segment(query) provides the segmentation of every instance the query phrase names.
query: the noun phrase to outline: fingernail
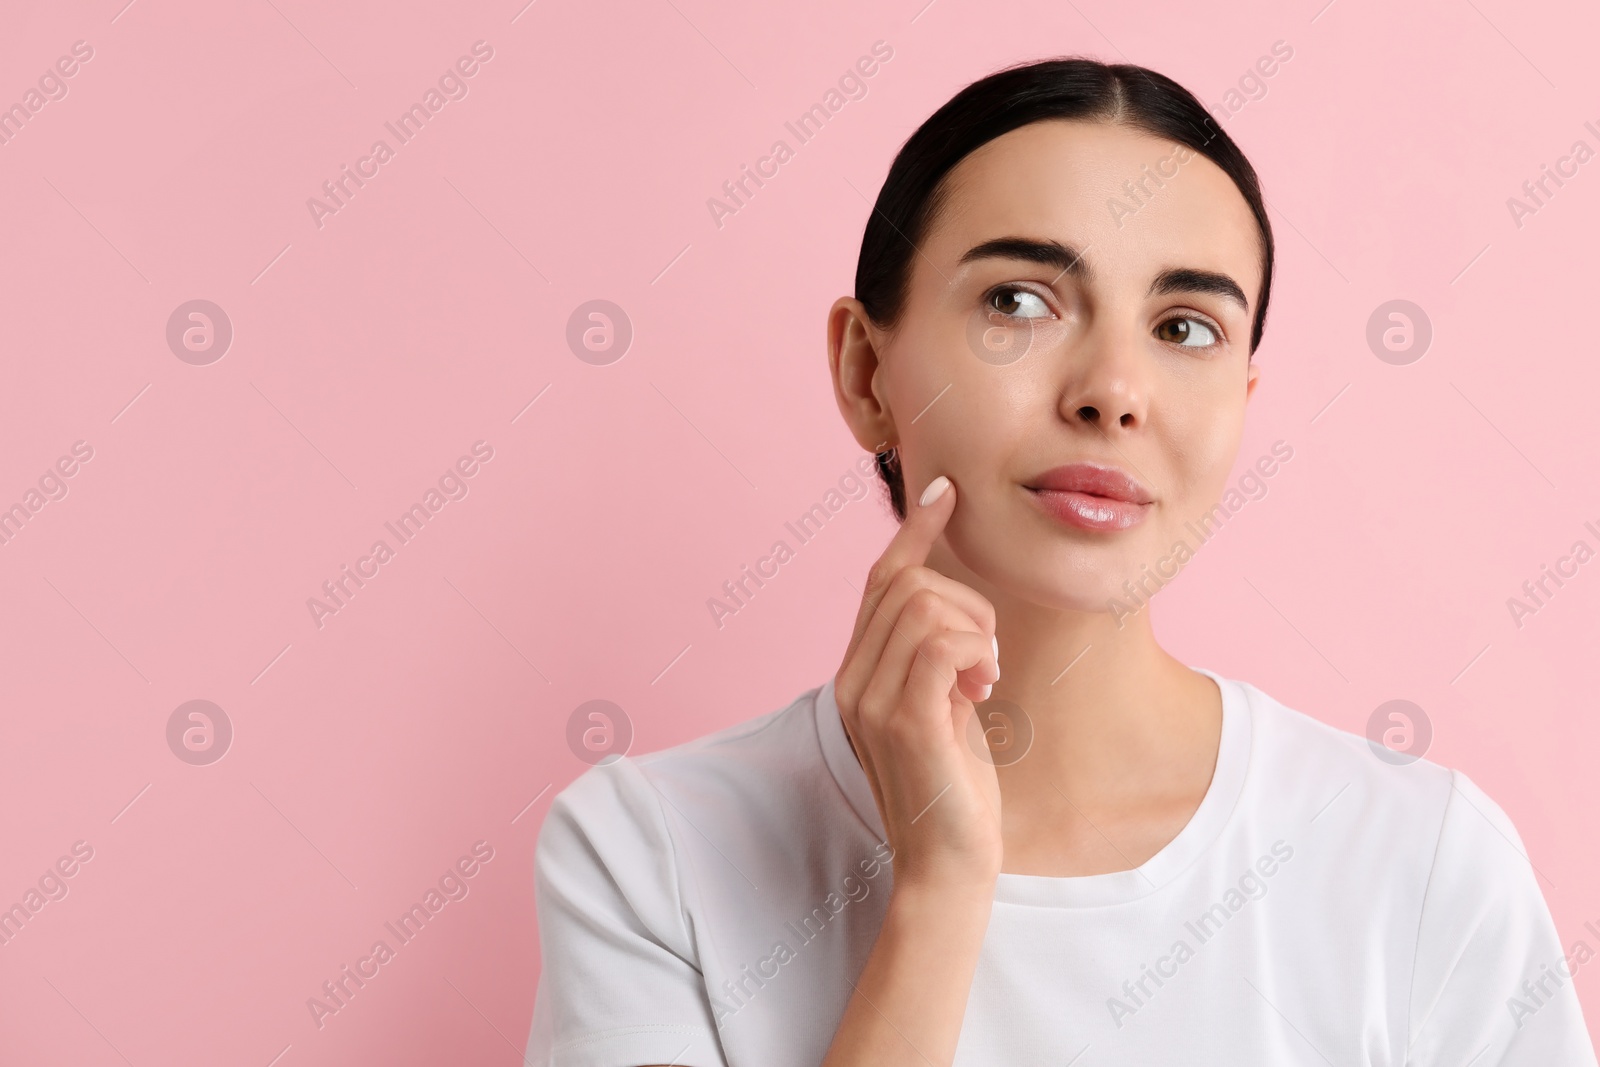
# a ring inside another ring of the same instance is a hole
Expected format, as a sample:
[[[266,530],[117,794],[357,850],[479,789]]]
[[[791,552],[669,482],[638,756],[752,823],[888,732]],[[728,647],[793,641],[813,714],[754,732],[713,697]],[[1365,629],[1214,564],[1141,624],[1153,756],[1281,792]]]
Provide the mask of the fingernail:
[[[992,642],[994,657],[996,663],[997,671],[998,673],[998,641],[997,636],[992,635]]]
[[[919,506],[926,507],[938,499],[950,485],[950,480],[945,476],[941,475],[928,484],[919,501]]]
[[[992,684],[985,684],[983,688],[981,700],[986,701],[989,699],[993,688]]]

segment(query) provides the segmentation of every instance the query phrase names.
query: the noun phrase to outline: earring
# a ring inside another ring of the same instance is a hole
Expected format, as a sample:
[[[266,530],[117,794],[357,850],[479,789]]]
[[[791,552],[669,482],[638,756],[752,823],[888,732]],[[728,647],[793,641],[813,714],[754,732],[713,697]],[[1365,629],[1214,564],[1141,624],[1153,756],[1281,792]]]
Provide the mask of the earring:
[[[892,466],[897,459],[897,448],[894,446],[889,446],[887,442],[883,442],[878,448],[874,450],[876,458],[883,464]]]

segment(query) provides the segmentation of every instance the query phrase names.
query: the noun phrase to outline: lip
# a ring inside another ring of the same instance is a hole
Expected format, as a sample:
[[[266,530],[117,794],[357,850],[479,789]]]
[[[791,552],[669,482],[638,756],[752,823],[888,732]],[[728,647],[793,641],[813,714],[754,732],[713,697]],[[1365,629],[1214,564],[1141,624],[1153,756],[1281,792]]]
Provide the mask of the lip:
[[[1086,463],[1074,463],[1050,469],[1024,486],[1047,513],[1067,524],[1089,530],[1120,530],[1129,528],[1140,522],[1153,504],[1153,496],[1139,482],[1118,468]]]

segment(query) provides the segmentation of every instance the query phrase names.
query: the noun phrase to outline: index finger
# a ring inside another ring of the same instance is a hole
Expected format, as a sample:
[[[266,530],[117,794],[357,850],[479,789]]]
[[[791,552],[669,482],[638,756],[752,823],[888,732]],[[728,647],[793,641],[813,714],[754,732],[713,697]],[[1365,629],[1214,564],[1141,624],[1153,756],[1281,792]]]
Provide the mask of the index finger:
[[[955,506],[956,489],[946,476],[940,475],[929,483],[916,503],[910,507],[908,515],[869,572],[850,645],[851,652],[855,648],[895,575],[907,566],[919,566],[925,563],[933,545],[943,530]]]
[[[949,477],[941,475],[931,481],[923,491],[917,504],[911,507],[908,515],[879,558],[877,569],[884,571],[882,578],[890,578],[899,570],[909,565],[923,565],[954,509],[956,494]]]

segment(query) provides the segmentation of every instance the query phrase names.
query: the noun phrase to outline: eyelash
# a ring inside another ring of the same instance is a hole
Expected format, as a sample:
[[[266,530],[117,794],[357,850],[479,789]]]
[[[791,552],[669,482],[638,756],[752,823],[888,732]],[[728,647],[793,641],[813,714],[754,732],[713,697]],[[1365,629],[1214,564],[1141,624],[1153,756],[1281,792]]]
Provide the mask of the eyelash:
[[[1157,328],[1176,320],[1185,320],[1196,321],[1210,329],[1216,336],[1218,340],[1209,345],[1177,345],[1177,347],[1204,350],[1219,347],[1227,341],[1227,335],[1220,325],[1208,316],[1195,312],[1186,312],[1168,317],[1157,324]],[[1015,283],[1006,283],[994,287],[986,292],[983,299],[985,308],[996,314],[1009,315],[992,307],[992,301],[996,295],[1006,292],[1028,292],[1048,302],[1047,298],[1030,287]],[[1027,318],[1018,315],[1019,320]]]

